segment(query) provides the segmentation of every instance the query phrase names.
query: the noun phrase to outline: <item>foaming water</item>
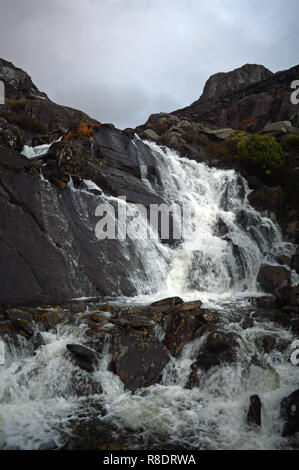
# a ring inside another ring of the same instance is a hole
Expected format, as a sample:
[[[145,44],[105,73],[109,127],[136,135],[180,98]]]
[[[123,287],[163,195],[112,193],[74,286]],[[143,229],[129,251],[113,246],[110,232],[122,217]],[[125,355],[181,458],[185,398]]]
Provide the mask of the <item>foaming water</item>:
[[[191,222],[178,247],[170,247],[157,240],[141,240],[133,238],[140,224],[149,229],[147,221],[141,217],[136,206],[102,194],[97,200],[102,203],[125,204],[130,222],[130,240],[121,240],[123,257],[130,261],[136,259],[128,274],[131,283],[135,285],[135,297],[123,297],[115,287],[115,303],[147,304],[164,297],[179,295],[186,301],[201,299],[206,308],[217,309],[219,317],[217,329],[235,333],[238,342],[237,359],[233,364],[214,367],[205,372],[198,371],[199,386],[192,389],[186,388],[192,365],[206,340],[207,333],[186,344],[178,358],[171,357],[164,369],[160,383],[132,393],[125,390],[120,378],[108,370],[111,357],[109,342],[105,343],[98,366],[92,373],[83,371],[74,364],[67,355],[66,345],[70,343],[84,343],[86,339],[85,328],[74,323],[59,325],[55,331],[40,332],[41,342],[35,349],[19,337],[19,344],[7,343],[6,365],[0,367],[0,449],[34,449],[63,446],[66,433],[72,434],[72,425],[96,416],[98,421],[112,426],[120,432],[130,430],[126,448],[159,448],[162,444],[187,449],[277,449],[290,447],[289,441],[281,436],[282,424],[279,417],[280,400],[298,387],[298,369],[289,361],[290,345],[294,338],[290,331],[262,319],[255,319],[253,326],[244,330],[242,320],[253,313],[249,298],[260,294],[256,285],[257,273],[263,260],[275,264],[277,254],[292,254],[295,247],[283,241],[279,228],[272,219],[255,211],[248,202],[249,189],[245,180],[235,172],[209,168],[204,164],[179,157],[175,152],[147,143],[156,159],[157,178],[146,183],[169,203],[187,204],[191,209]],[[94,190],[102,191],[89,181],[84,189],[79,190],[70,185],[73,206],[91,232],[94,228],[91,224],[87,207]],[[60,224],[61,244],[67,243],[68,222],[58,216],[56,196],[48,193],[43,201],[45,225],[50,237],[53,218]],[[249,427],[245,422],[251,394],[259,394],[262,404],[262,425],[260,429]],[[279,347],[267,354],[259,345],[266,335],[275,339]],[[78,254],[73,254],[74,280],[77,275]],[[109,252],[104,257],[98,262],[110,264]],[[157,331],[157,336],[163,339],[163,331]]]
[[[173,256],[166,280],[165,290],[171,295],[179,295],[191,298],[198,296],[223,298],[235,296],[241,293],[256,291],[256,278],[263,259],[266,255],[269,262],[275,263],[275,253],[293,253],[294,248],[291,244],[283,242],[279,227],[271,218],[261,215],[248,202],[249,189],[246,181],[233,170],[221,170],[181,157],[173,151],[162,148],[153,143],[148,143],[157,161],[157,166],[160,176],[160,189],[164,197],[169,203],[176,202],[189,206],[191,219],[184,233],[182,243]]]

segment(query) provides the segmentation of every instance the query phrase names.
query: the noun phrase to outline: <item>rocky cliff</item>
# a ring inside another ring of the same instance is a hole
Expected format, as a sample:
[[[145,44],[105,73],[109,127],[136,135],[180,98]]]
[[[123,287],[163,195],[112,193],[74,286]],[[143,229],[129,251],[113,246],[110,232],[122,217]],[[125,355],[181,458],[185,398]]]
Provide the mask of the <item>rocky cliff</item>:
[[[291,87],[292,81],[299,80],[299,65],[284,71],[273,73],[261,65],[247,65],[227,73],[217,73],[208,79],[201,97],[191,105],[168,114],[166,113],[152,114],[144,125],[135,128],[142,137],[173,148],[182,154],[198,161],[205,161],[207,164],[223,168],[234,168],[241,172],[248,180],[251,188],[256,191],[251,195],[252,203],[261,210],[268,210],[275,214],[285,233],[290,240],[298,243],[299,237],[298,205],[299,195],[298,175],[299,151],[287,156],[285,165],[270,176],[242,166],[238,160],[233,158],[236,151],[236,145],[240,135],[251,136],[254,132],[266,136],[273,136],[280,142],[286,135],[299,135],[299,105],[291,103],[291,95],[294,91]]]
[[[227,73],[222,72],[212,75],[207,81],[204,88],[203,93],[199,100],[201,101],[216,99],[248,87],[249,86],[270,78],[274,74],[262,65],[251,64],[247,64],[243,66]]]
[[[140,268],[140,281],[145,274],[138,256],[129,256],[127,251],[133,252],[133,242],[128,240],[121,245],[115,240],[97,240],[95,233],[96,222],[95,211],[98,204],[106,202],[101,197],[101,190],[88,187],[88,181],[92,181],[105,191],[106,196],[126,196],[128,202],[143,203],[146,207],[151,203],[160,203],[164,200],[149,188],[142,177],[155,178],[154,160],[146,145],[139,141],[134,143],[130,134],[115,129],[113,125],[100,124],[80,111],[53,103],[45,94],[38,91],[28,75],[8,62],[0,60],[0,79],[5,83],[6,101],[0,108],[0,211],[1,215],[0,234],[0,302],[55,301],[74,297],[110,295],[114,293],[129,295],[136,293],[134,282],[129,276],[129,272]],[[46,151],[30,159],[20,153],[25,146],[38,146],[45,145]],[[80,194],[76,194],[76,188],[81,189]]]
[[[55,301],[83,296],[136,295],[136,284],[129,273],[138,272],[139,282],[146,281],[148,275],[130,240],[122,245],[113,240],[97,240],[94,229],[97,221],[95,211],[97,204],[105,202],[107,197],[125,195],[128,202],[146,205],[165,202],[158,190],[159,182],[152,153],[142,141],[133,139],[135,130],[130,129],[120,131],[111,124],[102,124],[78,110],[58,105],[50,100],[45,93],[40,92],[26,73],[12,64],[0,59],[0,79],[5,83],[6,103],[0,106],[0,285],[0,302]],[[266,125],[276,122],[275,134],[297,132],[299,109],[290,102],[290,82],[299,77],[299,66],[286,71],[273,74],[262,66],[247,65],[227,74],[216,74],[208,80],[202,97],[190,106],[170,114],[153,114],[145,125],[137,127],[136,132],[141,136],[178,150],[182,154],[209,164],[227,167],[238,167],[235,163],[210,150],[212,145],[222,145],[233,133],[233,128],[267,132]],[[256,207],[276,214],[290,240],[297,241],[299,231],[296,180],[298,173],[298,157],[292,168],[286,171],[285,178],[292,187],[292,193],[284,183],[269,186],[247,174],[254,190],[252,200]],[[27,147],[45,146],[30,159],[21,153]],[[280,120],[288,121],[286,128],[276,123]]]
[[[274,74],[262,66],[248,64],[231,72],[215,74],[207,81],[202,95],[199,99],[189,106],[173,113],[181,118],[188,118],[196,122],[200,122],[220,128],[227,127],[239,129],[245,128],[255,132],[262,131],[267,123],[283,121],[290,121],[294,127],[299,127],[299,107],[291,103],[290,96],[292,91],[290,87],[292,82],[298,79],[299,73],[299,65],[287,70]]]

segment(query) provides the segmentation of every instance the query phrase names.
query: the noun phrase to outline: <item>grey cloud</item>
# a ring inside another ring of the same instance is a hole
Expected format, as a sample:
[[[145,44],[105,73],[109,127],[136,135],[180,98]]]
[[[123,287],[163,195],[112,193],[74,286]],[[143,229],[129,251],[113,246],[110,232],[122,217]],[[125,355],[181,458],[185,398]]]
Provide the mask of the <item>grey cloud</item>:
[[[299,29],[296,23],[299,12],[298,0],[250,0],[208,0],[101,0],[11,0],[1,6],[0,29],[0,56],[25,69],[32,77],[34,82],[54,100],[81,109],[103,122],[110,121],[121,127],[135,126],[144,122],[152,112],[169,111],[188,105],[200,96],[205,82],[210,75],[219,71],[227,71],[247,63],[261,63],[273,71],[291,67],[298,62]]]

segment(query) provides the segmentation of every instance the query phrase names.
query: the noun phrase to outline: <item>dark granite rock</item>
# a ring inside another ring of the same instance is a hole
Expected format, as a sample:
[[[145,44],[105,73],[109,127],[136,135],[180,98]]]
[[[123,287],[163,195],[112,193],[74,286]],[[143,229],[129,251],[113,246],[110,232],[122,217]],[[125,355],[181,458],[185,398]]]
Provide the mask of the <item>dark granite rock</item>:
[[[247,420],[248,424],[253,424],[259,426],[261,425],[261,401],[258,395],[252,395],[250,398],[250,405],[247,416]]]
[[[151,306],[156,307],[163,306],[168,305],[166,306],[171,306],[181,304],[183,303],[183,300],[179,297],[172,297],[170,298],[162,299],[151,304]]]
[[[253,298],[251,300],[252,305],[256,306],[259,308],[268,309],[272,309],[277,307],[277,300],[275,296],[271,295],[266,295],[268,296],[265,296]]]
[[[153,336],[148,336],[143,332],[128,328],[119,328],[113,338],[112,353],[112,361],[109,368],[120,377],[127,389],[134,391],[138,388],[150,386],[160,380],[164,366],[168,361],[168,354],[166,348],[158,339]]]
[[[292,269],[294,269],[299,275],[299,247],[297,247],[296,250],[295,254],[292,256],[291,265]]]
[[[234,361],[236,357],[236,351],[237,343],[235,334],[228,332],[219,331],[215,331],[210,333],[202,349],[199,353],[196,360],[196,365],[201,368],[207,371],[211,367],[218,365],[222,363],[230,363]]]
[[[257,281],[262,289],[266,292],[270,293],[276,296],[277,294],[277,289],[282,287],[290,281],[291,274],[290,270],[282,266],[275,266],[264,264],[262,264],[258,274]]]
[[[296,390],[288,396],[284,397],[281,401],[281,417],[284,421],[284,425],[282,433],[283,437],[291,436],[299,432],[299,389]]]
[[[66,347],[67,349],[71,354],[74,359],[76,364],[81,368],[87,371],[92,372],[93,368],[97,361],[97,357],[96,352],[82,345],[76,344],[67,344]]]

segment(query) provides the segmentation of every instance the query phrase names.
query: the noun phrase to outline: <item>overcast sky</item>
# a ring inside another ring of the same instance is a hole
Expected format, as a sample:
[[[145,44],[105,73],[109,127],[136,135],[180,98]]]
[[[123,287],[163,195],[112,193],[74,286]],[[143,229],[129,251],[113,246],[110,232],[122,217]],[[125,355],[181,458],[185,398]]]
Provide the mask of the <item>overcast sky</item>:
[[[261,63],[275,72],[298,64],[299,48],[299,0],[82,0],[10,0],[0,2],[0,56],[27,71],[37,86],[56,102],[81,109],[102,122],[112,122],[120,128],[135,126],[144,123],[152,112],[169,112],[187,105],[200,97],[205,82],[212,73],[231,70],[247,63]]]

